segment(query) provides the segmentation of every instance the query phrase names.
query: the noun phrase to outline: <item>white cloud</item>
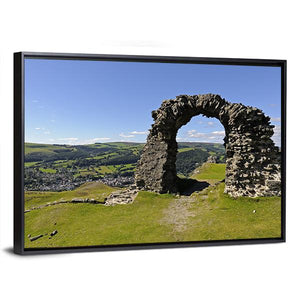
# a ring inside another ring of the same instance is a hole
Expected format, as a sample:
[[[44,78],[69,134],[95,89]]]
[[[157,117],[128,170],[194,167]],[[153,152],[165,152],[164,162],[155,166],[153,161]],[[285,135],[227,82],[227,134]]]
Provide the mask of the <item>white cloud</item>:
[[[188,132],[188,136],[194,138],[203,137],[207,134],[199,132],[198,132],[195,130],[189,130]]]
[[[106,137],[103,137],[99,138],[95,138],[90,140],[95,142],[99,141],[107,141],[111,139],[112,138]]]
[[[119,134],[120,137],[127,138],[132,138],[135,136],[131,134],[130,135],[126,135],[123,133]]]
[[[209,121],[206,123],[210,126],[213,126],[214,124],[214,122],[210,121]]]
[[[215,131],[210,134],[214,134],[213,135],[225,136],[225,131]]]
[[[45,131],[44,134],[50,134],[52,132],[48,131]]]
[[[276,146],[280,146],[281,144],[281,126],[279,125],[280,126],[275,126],[273,130],[274,130],[274,135],[273,133],[272,139],[274,142]]]
[[[36,127],[35,130],[40,130],[42,128]]]
[[[82,145],[89,144],[93,144],[97,142],[103,142],[111,140],[111,138],[107,137],[97,137],[99,138],[94,138],[85,140],[81,140],[76,143]]]
[[[276,122],[280,122],[281,120],[281,118],[279,117],[271,117],[271,121]]]
[[[40,101],[36,100],[32,100],[33,103],[38,103]]]
[[[75,144],[75,141],[77,145],[78,143],[78,138],[74,137],[69,137],[67,138],[60,138],[56,140],[53,139],[52,142],[54,142],[66,144]]]
[[[206,133],[200,132],[195,131],[197,130],[190,130],[187,132],[188,138],[184,140],[186,140],[189,138],[196,139],[197,137],[197,139],[201,138],[202,139],[197,141],[201,142],[215,142],[222,143],[225,136],[225,131],[215,131]]]
[[[70,137],[68,138],[61,138],[57,140],[64,141],[76,141],[79,139],[74,137]]]
[[[130,133],[130,134],[135,135],[145,135],[149,133],[149,131],[133,131],[131,132]]]

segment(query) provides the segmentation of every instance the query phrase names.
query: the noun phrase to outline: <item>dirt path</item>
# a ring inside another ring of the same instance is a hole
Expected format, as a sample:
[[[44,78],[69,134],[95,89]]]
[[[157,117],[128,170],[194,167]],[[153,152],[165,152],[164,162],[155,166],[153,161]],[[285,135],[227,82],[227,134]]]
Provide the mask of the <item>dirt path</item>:
[[[167,224],[172,225],[173,230],[172,231],[172,235],[178,240],[179,240],[183,232],[187,229],[189,216],[190,217],[191,217],[195,216],[194,212],[193,212],[189,209],[191,208],[193,203],[196,199],[194,197],[190,196],[182,196],[175,198],[170,204],[168,208],[164,210],[164,216],[161,221],[162,224]]]

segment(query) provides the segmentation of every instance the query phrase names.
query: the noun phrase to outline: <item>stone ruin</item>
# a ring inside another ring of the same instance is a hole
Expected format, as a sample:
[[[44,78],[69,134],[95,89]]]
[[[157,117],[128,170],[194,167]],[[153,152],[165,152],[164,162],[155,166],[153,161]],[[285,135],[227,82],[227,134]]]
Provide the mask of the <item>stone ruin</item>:
[[[208,163],[217,163],[217,157],[212,155],[208,157],[207,162]]]
[[[271,138],[274,132],[274,126],[270,124],[270,118],[257,108],[244,105],[240,103],[231,103],[214,94],[206,94],[193,96],[183,95],[178,96],[174,99],[163,101],[160,108],[152,112],[154,123],[150,131],[135,173],[135,183],[138,189],[153,191],[159,193],[178,193],[178,179],[176,172],[176,165],[177,147],[176,136],[179,128],[188,123],[192,117],[199,115],[217,118],[224,127],[225,131],[224,143],[226,155],[226,167],[225,188],[224,192],[233,197],[246,196],[250,197],[277,196],[281,195],[281,183],[280,152]]]

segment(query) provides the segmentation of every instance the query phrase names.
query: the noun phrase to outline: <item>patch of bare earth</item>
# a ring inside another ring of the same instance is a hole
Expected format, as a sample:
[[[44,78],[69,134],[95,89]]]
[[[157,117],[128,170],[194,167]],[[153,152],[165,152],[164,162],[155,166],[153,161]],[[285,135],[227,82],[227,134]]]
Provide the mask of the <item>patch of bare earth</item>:
[[[188,219],[195,216],[195,212],[191,211],[192,204],[197,200],[192,196],[181,196],[175,198],[170,204],[168,208],[163,211],[164,215],[161,220],[161,224],[167,224],[172,226],[172,230],[171,234],[176,240],[180,240],[184,231],[187,229],[188,223]]]

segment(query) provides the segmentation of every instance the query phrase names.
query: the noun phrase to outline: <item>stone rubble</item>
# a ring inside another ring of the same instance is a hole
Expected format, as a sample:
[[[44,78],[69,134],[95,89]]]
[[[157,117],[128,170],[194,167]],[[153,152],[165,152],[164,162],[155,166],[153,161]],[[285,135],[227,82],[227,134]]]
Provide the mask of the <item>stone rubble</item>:
[[[113,192],[106,198],[104,206],[113,206],[119,204],[128,204],[132,203],[137,195],[138,192],[139,191],[132,187],[129,188],[124,190],[120,190]]]
[[[74,198],[70,200],[64,200],[64,199],[47,203],[43,205],[29,208],[23,212],[27,213],[31,211],[55,205],[64,204],[68,204],[66,203],[73,204],[81,203],[96,204],[101,204],[107,206],[113,206],[117,204],[129,204],[133,202],[139,191],[136,187],[135,185],[130,185],[127,189],[119,190],[112,192],[108,197],[104,199],[104,202],[93,199],[87,198]],[[53,234],[53,235],[57,233],[57,232]]]
[[[206,162],[209,163],[217,163],[217,157],[215,156],[209,156]]]
[[[56,205],[69,203],[73,203],[73,204],[77,203],[81,203],[98,204],[105,204],[102,202],[94,199],[84,198],[74,198],[71,200],[61,200],[50,202],[49,202],[46,204],[34,207],[31,207],[31,208],[24,211],[24,213],[27,213],[33,210],[41,209],[46,207]]]
[[[32,242],[44,236],[45,235],[41,234],[37,236],[35,236],[30,238],[31,243]]]

